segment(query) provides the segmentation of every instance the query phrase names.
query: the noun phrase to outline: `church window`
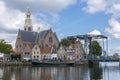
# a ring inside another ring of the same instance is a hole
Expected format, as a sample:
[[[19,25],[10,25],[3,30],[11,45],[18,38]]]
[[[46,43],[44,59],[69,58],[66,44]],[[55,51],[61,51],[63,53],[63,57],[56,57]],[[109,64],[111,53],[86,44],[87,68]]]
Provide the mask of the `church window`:
[[[49,42],[52,43],[53,42],[52,37],[49,37]]]
[[[48,44],[44,45],[47,47],[48,47]]]
[[[54,43],[53,48],[53,52],[56,52],[56,45]]]
[[[31,31],[31,28],[29,26],[28,31]]]
[[[17,38],[20,39],[20,37]]]
[[[18,45],[16,45],[16,48],[18,48]]]
[[[21,44],[20,47],[21,49]]]

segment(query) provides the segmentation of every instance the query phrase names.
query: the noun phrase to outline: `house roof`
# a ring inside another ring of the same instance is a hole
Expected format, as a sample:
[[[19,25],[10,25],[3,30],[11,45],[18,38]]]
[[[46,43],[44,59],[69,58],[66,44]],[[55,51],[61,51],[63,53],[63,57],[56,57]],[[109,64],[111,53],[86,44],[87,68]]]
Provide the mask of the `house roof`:
[[[76,44],[81,44],[81,41],[80,40],[76,40],[75,43]]]
[[[41,51],[43,53],[51,53],[52,51],[52,47],[45,47],[47,48],[42,48]]]

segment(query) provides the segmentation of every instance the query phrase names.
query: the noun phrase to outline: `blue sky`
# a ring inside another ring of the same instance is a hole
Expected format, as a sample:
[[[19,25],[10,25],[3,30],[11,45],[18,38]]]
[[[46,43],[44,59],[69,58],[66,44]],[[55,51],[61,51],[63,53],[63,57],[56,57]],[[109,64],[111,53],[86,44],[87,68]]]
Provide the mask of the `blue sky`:
[[[1,36],[0,34],[1,39],[5,39],[8,43],[10,43],[14,46],[18,30],[19,29],[23,29],[24,25],[25,15],[26,7],[29,5],[31,12],[31,17],[33,25],[34,30],[37,31],[37,28],[40,27],[42,31],[43,30],[48,29],[51,27],[53,30],[57,35],[59,39],[69,36],[86,34],[88,33],[92,33],[97,34],[96,31],[101,34],[109,37],[109,53],[119,53],[120,51],[120,6],[120,1],[118,0],[35,0],[37,1],[31,0],[1,0],[0,3],[1,6],[0,7],[1,12],[0,13],[0,28]]]

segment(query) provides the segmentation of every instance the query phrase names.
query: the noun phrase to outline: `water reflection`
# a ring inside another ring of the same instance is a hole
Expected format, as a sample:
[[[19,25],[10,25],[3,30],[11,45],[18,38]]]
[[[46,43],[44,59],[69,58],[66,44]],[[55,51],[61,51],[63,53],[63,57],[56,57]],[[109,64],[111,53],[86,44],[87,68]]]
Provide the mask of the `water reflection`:
[[[103,64],[96,64],[98,65],[90,66],[83,66],[83,65],[75,67],[35,67],[27,66],[19,67],[21,66],[17,67],[0,67],[0,80],[118,80],[120,77],[120,70],[119,65],[115,65]]]
[[[84,78],[84,73],[88,72],[87,71],[87,68],[82,66],[80,67],[82,68],[78,67],[33,67],[32,70],[32,79],[38,80],[36,79],[45,80],[83,80]]]
[[[99,67],[99,64],[94,64],[96,65],[91,65],[89,66],[90,74],[90,80],[101,80],[102,78],[102,67]]]

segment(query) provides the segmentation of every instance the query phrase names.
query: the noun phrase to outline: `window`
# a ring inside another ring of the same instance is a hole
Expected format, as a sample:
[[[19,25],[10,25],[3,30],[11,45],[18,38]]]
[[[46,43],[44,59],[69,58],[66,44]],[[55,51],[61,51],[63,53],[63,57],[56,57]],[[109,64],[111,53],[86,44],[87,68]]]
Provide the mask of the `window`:
[[[54,43],[53,48],[53,52],[56,52],[56,45]]]
[[[30,28],[29,26],[28,31],[31,31],[31,27]]]
[[[49,37],[49,42],[52,43],[52,37]]]
[[[21,45],[18,46],[21,48]]]
[[[37,50],[37,47],[34,48]]]
[[[36,57],[39,58],[39,56]]]
[[[16,48],[18,48],[18,45],[16,45]]]
[[[45,44],[46,47],[48,47],[48,44]]]
[[[23,54],[28,55],[30,54],[30,52],[26,52]]]

